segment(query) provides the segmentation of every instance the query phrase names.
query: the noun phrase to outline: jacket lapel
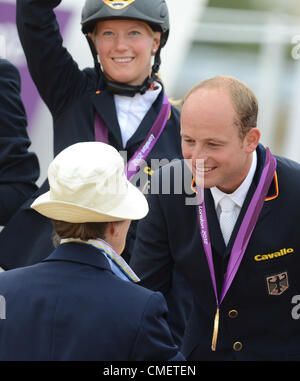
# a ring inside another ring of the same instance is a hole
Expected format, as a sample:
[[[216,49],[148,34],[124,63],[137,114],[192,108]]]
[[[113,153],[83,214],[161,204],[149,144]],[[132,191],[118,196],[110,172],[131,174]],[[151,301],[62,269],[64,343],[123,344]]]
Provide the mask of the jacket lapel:
[[[96,92],[91,95],[91,99],[95,109],[104,122],[108,130],[109,134],[109,140],[111,143],[112,136],[116,143],[116,149],[122,150],[123,148],[122,144],[122,140],[120,128],[118,121],[117,116],[113,95],[104,90],[99,93]]]
[[[246,197],[242,210],[242,217],[244,215],[253,195],[258,184],[264,167],[266,152],[265,148],[260,144],[257,148],[257,156],[258,160],[257,169],[252,183]],[[256,226],[264,219],[271,209],[272,201],[277,198],[278,194],[278,189],[277,174],[275,173],[271,184],[268,191],[264,204],[257,221]]]
[[[213,198],[209,189],[205,189],[205,199],[206,211],[209,229],[210,238],[211,244],[214,249],[214,251],[218,253],[219,255],[223,256],[226,248],[225,244],[216,212]]]
[[[244,202],[238,218],[229,241],[225,252],[225,256],[229,255],[232,249],[237,234],[246,212],[260,179],[264,165],[266,153],[265,149],[260,143],[257,149],[257,168],[252,182],[248,191]],[[256,226],[264,219],[266,215],[270,212],[272,200],[276,198],[277,188],[277,177],[274,176],[273,180],[269,189],[268,194],[258,218]]]

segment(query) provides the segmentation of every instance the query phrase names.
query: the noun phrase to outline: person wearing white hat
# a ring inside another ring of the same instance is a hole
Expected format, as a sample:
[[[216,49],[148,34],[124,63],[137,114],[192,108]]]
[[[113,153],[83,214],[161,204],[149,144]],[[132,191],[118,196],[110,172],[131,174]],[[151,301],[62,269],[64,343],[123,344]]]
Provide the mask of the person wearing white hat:
[[[36,199],[31,207],[53,221],[56,233],[61,240],[57,248],[42,262],[31,266],[6,271],[0,275],[0,294],[5,300],[6,314],[0,325],[0,361],[90,361],[185,360],[175,343],[165,319],[167,315],[167,305],[161,293],[148,290],[136,284],[140,280],[121,257],[130,221],[143,218],[148,212],[148,205],[145,196],[127,180],[124,171],[124,160],[114,147],[99,142],[76,143],[62,151],[51,163],[48,170],[50,190]]]

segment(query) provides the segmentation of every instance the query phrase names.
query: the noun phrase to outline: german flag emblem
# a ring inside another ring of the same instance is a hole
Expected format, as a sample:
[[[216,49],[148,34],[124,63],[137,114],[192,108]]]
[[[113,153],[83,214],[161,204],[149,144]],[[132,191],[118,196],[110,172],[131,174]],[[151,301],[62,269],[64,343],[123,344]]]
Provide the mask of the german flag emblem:
[[[126,8],[128,6],[134,2],[136,1],[134,0],[124,0],[120,1],[114,0],[102,0],[104,3],[113,9],[118,10]]]
[[[270,276],[266,278],[268,289],[269,296],[270,295],[275,295],[277,296],[283,294],[289,287],[288,277],[288,273],[286,272],[282,272],[282,273]]]

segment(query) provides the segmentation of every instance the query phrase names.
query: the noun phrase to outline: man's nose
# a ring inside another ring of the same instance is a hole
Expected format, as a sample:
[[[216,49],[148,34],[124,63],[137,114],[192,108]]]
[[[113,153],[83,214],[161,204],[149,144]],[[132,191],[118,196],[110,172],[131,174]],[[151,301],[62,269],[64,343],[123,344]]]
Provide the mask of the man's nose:
[[[207,154],[203,148],[199,146],[193,152],[192,157],[193,161],[202,160],[200,161],[206,162],[207,158]]]

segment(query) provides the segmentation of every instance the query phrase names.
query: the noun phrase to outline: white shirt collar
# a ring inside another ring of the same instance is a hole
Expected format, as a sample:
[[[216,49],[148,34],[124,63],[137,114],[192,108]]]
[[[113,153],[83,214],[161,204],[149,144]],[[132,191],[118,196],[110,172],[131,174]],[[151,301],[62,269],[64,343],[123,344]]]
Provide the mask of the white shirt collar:
[[[129,140],[138,128],[146,114],[152,105],[158,97],[163,87],[157,82],[155,82],[155,87],[153,90],[149,90],[144,94],[142,95],[138,93],[131,97],[124,96],[118,95],[114,95],[114,97],[118,120],[121,132],[123,147],[125,148],[128,140]]]
[[[234,192],[230,194],[226,194],[216,187],[212,187],[210,190],[214,200],[216,210],[220,200],[225,196],[229,196],[235,203],[235,204],[241,208],[243,204],[250,186],[252,182],[256,169],[257,165],[257,155],[256,151],[254,151],[252,157],[252,161],[250,169],[245,179],[242,183]]]

